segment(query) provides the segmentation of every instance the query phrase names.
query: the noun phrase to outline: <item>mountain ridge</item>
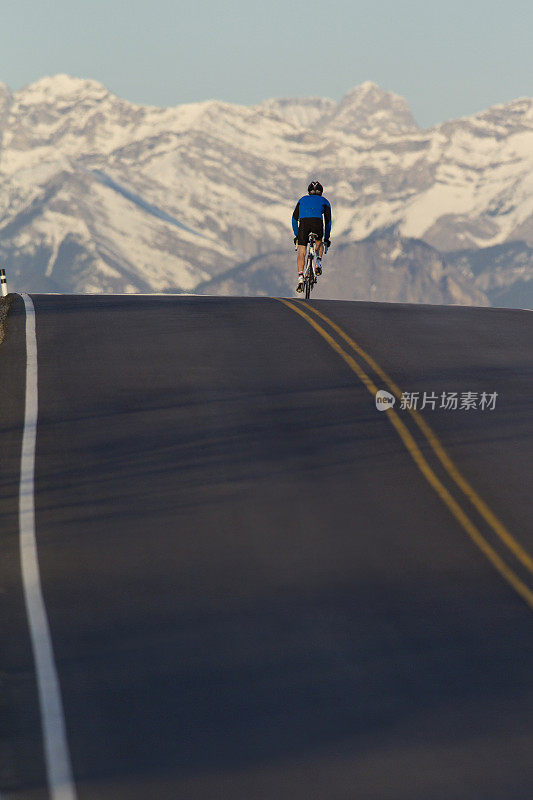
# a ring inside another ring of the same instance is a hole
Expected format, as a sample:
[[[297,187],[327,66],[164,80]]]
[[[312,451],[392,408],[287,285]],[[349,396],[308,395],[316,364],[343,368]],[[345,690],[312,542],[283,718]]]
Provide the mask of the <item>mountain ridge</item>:
[[[533,247],[533,98],[520,98],[473,115],[425,129],[418,127],[404,98],[369,81],[351,89],[338,103],[328,98],[280,98],[247,107],[213,100],[165,108],[137,105],[117,97],[97,81],[61,75],[43,78],[14,93],[0,85],[0,256],[24,289],[58,271],[66,290],[136,291],[138,286],[189,291],[266,252],[282,252],[291,238],[290,213],[311,178],[320,177],[334,210],[333,240],[342,246],[386,233],[407,240],[420,240],[444,254],[497,247],[516,240]],[[53,265],[62,244],[77,251],[70,278],[65,266]],[[294,269],[289,247],[287,270]]]

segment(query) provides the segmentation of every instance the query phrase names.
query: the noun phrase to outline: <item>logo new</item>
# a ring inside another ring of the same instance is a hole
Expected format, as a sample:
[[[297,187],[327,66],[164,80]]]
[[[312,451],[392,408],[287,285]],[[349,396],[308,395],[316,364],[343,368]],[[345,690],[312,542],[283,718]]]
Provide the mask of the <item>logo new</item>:
[[[375,396],[375,400],[376,408],[380,411],[384,411],[394,406],[396,399],[393,395],[388,392],[384,390],[378,390]]]

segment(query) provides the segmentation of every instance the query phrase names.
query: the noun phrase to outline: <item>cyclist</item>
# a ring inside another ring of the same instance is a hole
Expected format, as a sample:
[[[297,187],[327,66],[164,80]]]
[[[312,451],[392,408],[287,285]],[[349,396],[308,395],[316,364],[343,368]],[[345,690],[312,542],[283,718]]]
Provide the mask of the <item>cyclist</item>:
[[[297,292],[303,292],[303,275],[305,256],[309,235],[312,231],[318,236],[317,249],[316,272],[319,276],[322,271],[321,261],[323,253],[323,245],[322,240],[325,233],[325,243],[330,247],[331,217],[331,207],[329,202],[323,195],[323,186],[317,181],[312,181],[308,187],[308,195],[300,198],[294,210],[292,218],[292,226],[295,237],[293,242],[298,243],[297,265],[298,271],[298,282],[296,288]],[[323,221],[325,221],[325,231]]]

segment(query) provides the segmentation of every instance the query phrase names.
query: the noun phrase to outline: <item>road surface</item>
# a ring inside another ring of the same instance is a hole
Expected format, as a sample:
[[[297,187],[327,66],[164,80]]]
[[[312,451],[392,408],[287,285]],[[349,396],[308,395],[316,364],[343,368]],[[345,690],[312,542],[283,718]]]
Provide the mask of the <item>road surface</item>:
[[[43,743],[43,722],[20,563],[19,492],[26,375],[26,314],[22,297],[15,296],[0,354],[2,603],[0,792],[4,798],[60,800],[63,789],[81,800],[220,800],[501,800],[533,797],[533,628],[532,397],[533,393],[532,316],[524,311],[343,302],[164,296],[35,296],[39,410],[35,462],[35,532],[40,579],[58,679],[72,786],[54,785]],[[496,395],[493,410],[426,408],[420,412],[434,439],[397,400],[393,413],[376,411],[372,386],[390,391],[379,370],[403,392],[440,396],[454,392]]]

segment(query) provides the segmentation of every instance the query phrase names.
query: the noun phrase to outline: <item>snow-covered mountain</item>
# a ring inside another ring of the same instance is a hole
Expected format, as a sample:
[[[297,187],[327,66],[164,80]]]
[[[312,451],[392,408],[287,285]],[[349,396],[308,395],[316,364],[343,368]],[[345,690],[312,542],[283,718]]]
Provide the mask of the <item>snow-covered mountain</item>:
[[[350,243],[386,235],[403,242],[411,253],[415,238],[444,253],[505,246],[516,240],[533,247],[533,99],[522,99],[426,130],[419,130],[404,99],[369,82],[352,89],[340,103],[321,98],[269,100],[250,108],[214,101],[164,108],[136,106],[114,96],[98,83],[61,75],[41,80],[13,94],[0,84],[0,258],[15,288],[70,291],[190,291],[210,285],[259,256],[276,252],[275,269],[285,270],[292,284],[294,270],[290,218],[295,203],[313,177],[322,180],[334,211],[332,263]],[[463,288],[456,296],[469,303],[488,295],[457,257],[446,262],[448,278],[454,270]],[[384,297],[385,286],[373,281],[375,300]],[[415,299],[424,302],[424,280]],[[398,259],[391,258],[387,268],[398,269]],[[364,283],[354,281],[356,295]]]

